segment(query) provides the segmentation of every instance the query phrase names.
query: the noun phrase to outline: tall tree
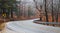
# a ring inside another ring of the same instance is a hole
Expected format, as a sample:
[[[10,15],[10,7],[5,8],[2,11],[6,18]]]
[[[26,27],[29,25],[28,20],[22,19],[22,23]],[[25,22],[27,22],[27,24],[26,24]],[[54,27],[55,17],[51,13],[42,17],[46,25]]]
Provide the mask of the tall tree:
[[[52,22],[54,22],[54,17],[53,6],[53,0],[51,0],[52,2]]]
[[[48,1],[44,0],[45,2],[45,10],[46,22],[48,22],[48,18],[47,9],[47,4],[46,6],[47,3],[46,2]]]
[[[29,18],[32,14],[31,10],[31,6],[28,6],[28,16]]]
[[[58,18],[59,8],[59,2],[60,0],[56,0],[58,1],[57,6],[56,18],[56,22],[58,22]]]
[[[18,17],[18,19],[21,15],[21,0],[17,0],[19,1],[16,1],[17,7],[16,6],[17,9],[16,14]]]
[[[11,8],[10,6],[11,10],[11,18],[13,18],[13,11],[17,11],[16,7],[17,5],[16,4],[16,0],[10,0],[10,2]]]
[[[35,4],[36,8],[40,13],[40,21],[42,21],[42,14],[41,16],[42,5],[40,5],[40,3],[38,7],[37,2],[36,0],[33,0]]]

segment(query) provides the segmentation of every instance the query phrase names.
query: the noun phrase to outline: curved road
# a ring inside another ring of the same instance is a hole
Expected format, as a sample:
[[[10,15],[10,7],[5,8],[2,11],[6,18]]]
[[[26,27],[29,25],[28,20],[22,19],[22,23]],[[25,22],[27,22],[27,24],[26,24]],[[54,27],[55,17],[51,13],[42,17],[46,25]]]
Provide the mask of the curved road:
[[[33,20],[36,20],[34,19],[32,20],[28,20],[20,21],[11,21],[8,23],[7,24],[6,28],[5,33],[60,33],[60,28],[59,27],[55,27],[49,26],[38,24],[33,23]]]

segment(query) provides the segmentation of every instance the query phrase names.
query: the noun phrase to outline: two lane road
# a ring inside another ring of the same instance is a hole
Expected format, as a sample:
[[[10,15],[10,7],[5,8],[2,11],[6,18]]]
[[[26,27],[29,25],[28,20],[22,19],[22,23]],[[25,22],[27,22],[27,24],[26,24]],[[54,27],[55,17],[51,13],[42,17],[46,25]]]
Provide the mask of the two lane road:
[[[33,22],[35,19],[31,20],[27,20],[21,21],[11,21],[8,23],[7,24],[6,28],[5,33],[60,33],[60,28],[59,27],[55,27],[49,26],[38,24],[33,23]]]

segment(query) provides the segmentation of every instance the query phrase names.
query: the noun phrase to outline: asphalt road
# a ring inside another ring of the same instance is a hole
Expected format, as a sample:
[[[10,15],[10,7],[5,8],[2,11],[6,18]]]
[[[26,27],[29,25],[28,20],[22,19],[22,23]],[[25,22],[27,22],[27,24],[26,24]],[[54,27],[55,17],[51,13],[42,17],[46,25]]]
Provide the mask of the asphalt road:
[[[55,27],[49,26],[38,24],[33,23],[33,20],[36,20],[34,19],[32,20],[28,20],[20,21],[11,21],[8,23],[7,24],[6,28],[4,33],[60,33],[60,28],[59,27]]]

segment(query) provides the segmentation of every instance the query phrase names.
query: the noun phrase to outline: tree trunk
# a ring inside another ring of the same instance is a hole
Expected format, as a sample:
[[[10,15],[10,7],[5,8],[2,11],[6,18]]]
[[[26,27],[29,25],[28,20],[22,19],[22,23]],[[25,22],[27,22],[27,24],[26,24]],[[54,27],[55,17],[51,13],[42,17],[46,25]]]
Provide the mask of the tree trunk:
[[[56,18],[56,22],[58,22],[58,14],[57,12]]]
[[[42,21],[42,17],[40,15],[40,21]]]
[[[58,6],[58,9],[56,15],[56,22],[58,22],[58,16],[59,10],[60,6],[59,8],[60,4],[60,0],[57,2],[59,2],[57,8]]]
[[[11,8],[11,18],[13,18],[13,12]]]
[[[13,10],[11,8],[11,19],[10,19],[12,22],[13,18]]]
[[[45,10],[46,22],[48,22],[48,16],[46,6],[46,0],[45,1]]]
[[[53,0],[52,1],[52,22],[54,22],[54,18],[53,7]]]

